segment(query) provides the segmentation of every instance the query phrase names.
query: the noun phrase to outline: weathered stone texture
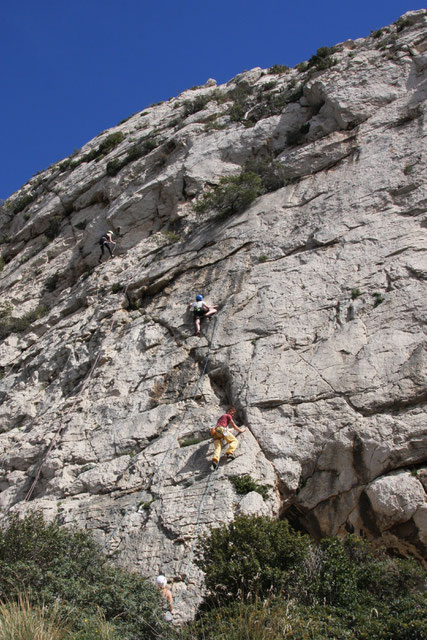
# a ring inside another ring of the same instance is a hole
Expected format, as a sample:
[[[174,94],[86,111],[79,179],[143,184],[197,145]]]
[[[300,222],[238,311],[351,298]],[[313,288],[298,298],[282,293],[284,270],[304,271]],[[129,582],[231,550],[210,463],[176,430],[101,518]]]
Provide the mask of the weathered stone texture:
[[[1,250],[6,262],[1,278],[2,328],[9,313],[14,320],[42,305],[46,310],[23,331],[9,333],[0,344],[1,455],[0,502],[3,516],[39,507],[48,516],[89,528],[118,562],[152,577],[160,570],[171,579],[183,613],[194,609],[203,577],[190,559],[195,537],[241,513],[281,515],[316,536],[353,531],[403,552],[423,556],[426,542],[426,316],[426,177],[424,120],[426,91],[425,39],[426,11],[408,13],[398,27],[391,25],[380,35],[338,45],[337,64],[324,71],[289,71],[274,76],[256,68],[219,87],[213,81],[136,115],[88,143],[72,160],[77,166],[53,166],[28,183],[0,209]],[[245,212],[222,220],[212,212],[195,213],[194,200],[224,176],[237,175],[248,160],[270,155],[283,165],[286,186],[257,198]],[[209,429],[228,402],[237,405],[239,420],[250,428],[239,437],[238,457],[211,475]],[[204,323],[202,338],[195,338],[187,304],[198,291],[221,306],[217,319]],[[269,490],[267,499],[254,492],[239,496],[229,478],[247,474]],[[247,91],[246,111],[240,122],[230,119],[227,93],[238,87]],[[109,228],[117,234],[115,258],[98,265],[98,237]],[[157,146],[125,165],[114,177],[107,172],[107,164],[126,157],[132,147],[154,140]],[[104,158],[80,161],[114,131],[121,131],[126,138]],[[268,91],[277,97],[295,94],[275,112],[267,111]],[[14,205],[28,192],[35,197],[21,212],[13,213]],[[193,101],[206,100],[197,111]],[[34,491],[27,495],[39,471]]]

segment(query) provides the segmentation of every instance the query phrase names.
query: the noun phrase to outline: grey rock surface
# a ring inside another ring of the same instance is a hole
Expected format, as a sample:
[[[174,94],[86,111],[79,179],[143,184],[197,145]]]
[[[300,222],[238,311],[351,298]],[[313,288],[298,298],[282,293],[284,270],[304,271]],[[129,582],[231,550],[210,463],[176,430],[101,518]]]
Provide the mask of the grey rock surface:
[[[426,10],[410,12],[379,35],[339,44],[330,69],[289,70],[273,75],[257,67],[218,87],[214,81],[137,114],[89,142],[76,155],[37,175],[0,208],[0,236],[2,257],[0,319],[0,502],[2,518],[37,508],[62,522],[90,528],[104,549],[117,562],[152,578],[163,572],[173,585],[178,617],[190,616],[199,600],[203,576],[193,561],[194,544],[209,528],[229,522],[238,513],[282,516],[317,537],[351,531],[402,552],[423,556],[426,543],[426,348],[427,208],[425,147],[426,51]],[[193,204],[225,176],[238,176],[247,162],[271,157],[282,167],[283,186],[260,196],[242,213],[220,219],[215,210],[197,213]],[[236,459],[210,474],[212,447],[209,430],[230,402],[238,408],[238,423],[249,426],[240,438]],[[202,337],[194,338],[189,303],[198,291],[221,309],[215,318],[202,324]],[[269,490],[265,498],[255,491],[239,496],[230,478],[247,475]],[[117,242],[114,258],[99,263],[98,238],[110,228]],[[111,135],[121,132],[123,138],[105,155],[98,150]]]

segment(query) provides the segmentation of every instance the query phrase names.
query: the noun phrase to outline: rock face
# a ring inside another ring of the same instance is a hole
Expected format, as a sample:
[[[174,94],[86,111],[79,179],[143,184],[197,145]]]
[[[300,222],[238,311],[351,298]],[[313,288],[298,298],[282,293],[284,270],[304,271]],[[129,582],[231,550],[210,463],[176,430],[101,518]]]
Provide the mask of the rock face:
[[[137,114],[89,142],[78,154],[39,174],[3,205],[0,215],[1,250],[5,264],[1,280],[0,345],[1,453],[0,502],[3,516],[36,508],[64,523],[88,527],[117,562],[152,577],[161,571],[171,579],[180,616],[188,616],[197,604],[203,577],[192,561],[194,543],[209,527],[228,522],[238,513],[279,515],[317,537],[351,531],[421,558],[426,545],[426,350],[425,335],[427,263],[424,116],[426,92],[426,11],[417,11],[367,38],[343,43],[297,69],[253,69],[218,87],[214,81]],[[254,200],[243,212],[220,219],[214,209],[198,214],[193,205],[223,177],[236,176],[253,161],[281,169],[281,183]],[[236,459],[211,474],[208,466],[212,450],[209,430],[229,402],[238,408],[238,421],[249,429],[240,436]],[[188,305],[198,291],[221,308],[217,317],[203,324],[201,338],[194,337]],[[110,228],[118,241],[114,258],[98,264],[98,238]],[[248,475],[269,493],[238,495],[231,478]]]

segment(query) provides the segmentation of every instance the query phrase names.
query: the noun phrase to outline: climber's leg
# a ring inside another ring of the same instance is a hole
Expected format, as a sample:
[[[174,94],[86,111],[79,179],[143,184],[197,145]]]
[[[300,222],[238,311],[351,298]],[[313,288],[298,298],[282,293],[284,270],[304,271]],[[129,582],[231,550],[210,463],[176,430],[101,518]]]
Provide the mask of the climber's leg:
[[[226,451],[226,455],[229,456],[233,456],[238,446],[238,442],[237,438],[233,435],[232,434],[228,434],[224,436],[224,438],[229,445]]]
[[[222,447],[222,439],[220,438],[214,438],[214,453],[212,458],[212,462],[214,463],[218,463],[220,458]]]

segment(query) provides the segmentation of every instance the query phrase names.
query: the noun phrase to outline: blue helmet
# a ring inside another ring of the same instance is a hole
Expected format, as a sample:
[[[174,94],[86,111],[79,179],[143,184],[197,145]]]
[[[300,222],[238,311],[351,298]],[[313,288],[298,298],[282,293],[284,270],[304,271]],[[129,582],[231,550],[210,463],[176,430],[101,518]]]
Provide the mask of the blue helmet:
[[[203,300],[203,296],[201,294],[197,294],[196,297],[196,301],[201,301]]]

